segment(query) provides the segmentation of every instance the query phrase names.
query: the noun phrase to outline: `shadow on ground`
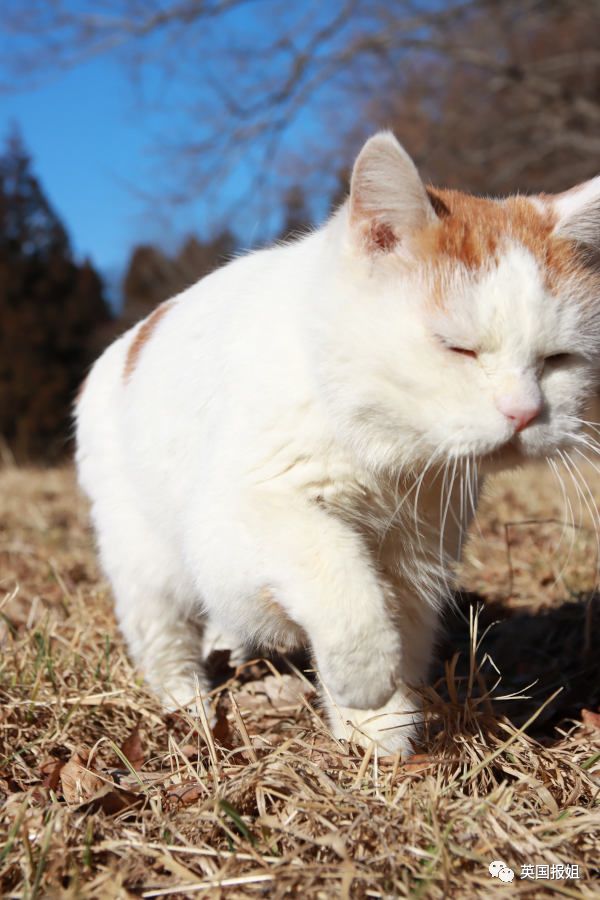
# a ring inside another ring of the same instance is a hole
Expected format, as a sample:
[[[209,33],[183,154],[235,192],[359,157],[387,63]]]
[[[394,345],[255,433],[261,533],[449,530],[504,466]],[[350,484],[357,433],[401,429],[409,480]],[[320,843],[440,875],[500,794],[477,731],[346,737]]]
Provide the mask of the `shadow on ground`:
[[[446,678],[446,666],[458,655],[453,679],[460,703],[464,701],[470,688],[474,699],[491,690],[491,711],[494,716],[507,718],[518,729],[537,713],[535,719],[527,729],[528,734],[547,745],[561,738],[556,727],[570,728],[574,720],[581,721],[581,709],[597,709],[600,705],[600,654],[595,642],[595,635],[600,634],[600,594],[591,594],[565,603],[561,606],[533,611],[514,610],[499,602],[483,601],[477,594],[461,593],[445,616],[444,627],[432,667],[430,682],[445,701],[449,700]],[[301,651],[293,655],[268,657],[270,662],[280,672],[300,671],[314,683],[314,670],[308,653]],[[233,670],[228,667],[228,651],[220,651],[210,657],[210,674],[214,688],[232,678]],[[472,649],[470,620],[477,621],[478,644],[476,654],[478,675],[469,687]],[[238,679],[244,682],[262,678],[269,672],[261,661],[238,672]],[[560,690],[556,697],[547,702],[552,695]]]
[[[456,669],[461,693],[465,691],[468,680],[470,653],[469,615],[479,610],[478,633],[480,642],[476,655],[485,684],[489,690],[501,675],[501,681],[493,692],[492,703],[494,713],[508,718],[515,726],[520,727],[560,688],[560,693],[544,707],[528,729],[529,734],[545,743],[558,738],[556,726],[570,727],[570,720],[581,720],[581,708],[596,709],[600,703],[600,654],[596,645],[596,636],[600,634],[600,594],[594,594],[580,597],[557,607],[524,612],[510,609],[501,603],[485,601],[473,594],[461,594],[456,599],[456,608],[446,615],[445,627],[431,678],[441,689],[444,682],[444,661],[451,659],[456,652],[460,654]],[[499,698],[522,693],[520,698],[503,700]],[[475,691],[482,691],[476,680]]]

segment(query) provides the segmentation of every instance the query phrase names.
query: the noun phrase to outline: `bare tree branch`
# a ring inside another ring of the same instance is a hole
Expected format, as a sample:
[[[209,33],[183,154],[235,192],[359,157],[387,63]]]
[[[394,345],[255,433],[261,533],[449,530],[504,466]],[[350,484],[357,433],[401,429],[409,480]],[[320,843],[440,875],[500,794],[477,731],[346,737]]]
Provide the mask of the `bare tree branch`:
[[[376,124],[396,124],[435,178],[478,186],[471,170],[478,165],[492,188],[510,189],[517,175],[537,190],[566,166],[583,173],[596,166],[600,112],[600,55],[595,42],[600,29],[600,0],[554,0],[452,0],[434,5],[413,0],[334,0],[291,5],[281,0],[95,0],[5,0],[3,28],[5,49],[0,66],[3,90],[14,90],[103,54],[119,58],[143,87],[147,73],[162,71],[184,137],[163,137],[160,158],[178,161],[171,194],[181,199],[202,191],[215,192],[246,159],[261,172],[243,204],[249,210],[284,188],[304,165],[303,179],[324,166],[326,155],[332,172],[344,166],[358,141]],[[308,115],[312,150],[310,165],[294,147],[299,125]],[[349,149],[331,168],[331,156],[340,145]]]

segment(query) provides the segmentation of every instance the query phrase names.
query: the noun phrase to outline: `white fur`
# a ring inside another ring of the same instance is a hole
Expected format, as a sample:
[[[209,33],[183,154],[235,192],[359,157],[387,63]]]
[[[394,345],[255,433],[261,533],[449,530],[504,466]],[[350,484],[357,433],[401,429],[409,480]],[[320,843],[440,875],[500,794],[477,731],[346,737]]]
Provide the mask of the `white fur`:
[[[597,176],[556,197],[554,204],[559,220],[557,229],[559,233],[572,238],[584,244],[590,244],[596,247],[600,241],[600,176]]]
[[[194,694],[194,676],[201,674],[200,626],[208,618],[212,635],[232,634],[231,643],[291,646],[308,639],[322,679],[324,703],[335,735],[365,742],[374,739],[385,751],[408,750],[420,712],[415,690],[426,677],[439,609],[449,584],[449,562],[456,555],[476,487],[451,476],[476,463],[507,464],[525,456],[544,455],[571,439],[582,399],[590,392],[600,339],[600,326],[594,305],[583,303],[575,282],[561,299],[550,296],[535,260],[520,246],[507,246],[501,262],[476,278],[457,268],[449,283],[446,311],[434,313],[428,305],[429,272],[410,266],[410,236],[415,227],[435,217],[413,164],[390,135],[378,135],[361,151],[351,199],[323,228],[293,244],[254,253],[234,261],[181,294],[156,326],[128,380],[123,376],[126,358],[139,324],[110,346],[93,368],[77,410],[77,460],[81,484],[90,497],[101,559],[114,589],[118,619],[134,657],[150,683],[170,704],[186,703]],[[543,394],[546,414],[519,434],[497,404],[498,396],[524,403]],[[369,245],[369,216],[391,226],[399,245],[387,252]],[[544,368],[543,358],[555,352],[575,353],[571,364]],[[479,351],[478,360],[451,352],[453,344]],[[382,186],[394,186],[382,208]]]

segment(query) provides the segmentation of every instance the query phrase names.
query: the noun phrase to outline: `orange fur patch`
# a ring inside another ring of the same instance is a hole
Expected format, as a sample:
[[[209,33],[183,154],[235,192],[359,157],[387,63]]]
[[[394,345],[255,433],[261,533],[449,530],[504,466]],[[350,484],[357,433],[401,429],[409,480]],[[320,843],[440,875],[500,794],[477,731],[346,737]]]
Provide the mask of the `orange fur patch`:
[[[173,305],[173,301],[169,300],[162,303],[141,323],[134,336],[127,353],[123,374],[123,378],[126,382],[129,380],[138,363],[142,351],[154,332],[157,326],[161,320]]]
[[[475,197],[458,191],[434,188],[428,188],[428,194],[440,221],[426,228],[417,236],[415,249],[418,257],[424,258],[430,265],[433,259],[440,266],[447,269],[449,264],[458,264],[473,272],[497,263],[508,241],[520,245],[534,256],[545,273],[546,283],[551,290],[557,288],[561,280],[577,268],[577,252],[573,242],[552,234],[556,221],[550,205],[542,212],[526,197],[512,197],[502,200],[493,200]],[[440,282],[438,300],[442,300],[443,286]]]

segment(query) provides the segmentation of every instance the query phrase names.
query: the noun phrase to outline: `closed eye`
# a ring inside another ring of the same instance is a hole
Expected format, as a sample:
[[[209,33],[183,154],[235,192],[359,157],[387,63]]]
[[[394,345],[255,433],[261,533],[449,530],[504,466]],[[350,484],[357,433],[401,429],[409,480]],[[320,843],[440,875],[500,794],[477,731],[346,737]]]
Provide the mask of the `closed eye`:
[[[455,346],[451,346],[447,348],[452,352],[473,358],[477,358],[478,355],[476,351],[471,349]]]
[[[545,357],[544,362],[547,365],[556,366],[556,367],[564,365],[574,361],[575,355],[568,352],[560,352],[558,353],[551,354]]]
[[[436,334],[435,337],[444,348],[446,350],[450,352],[473,358],[477,358],[478,354],[477,351],[471,348],[460,345],[452,345],[447,338],[440,334]]]

